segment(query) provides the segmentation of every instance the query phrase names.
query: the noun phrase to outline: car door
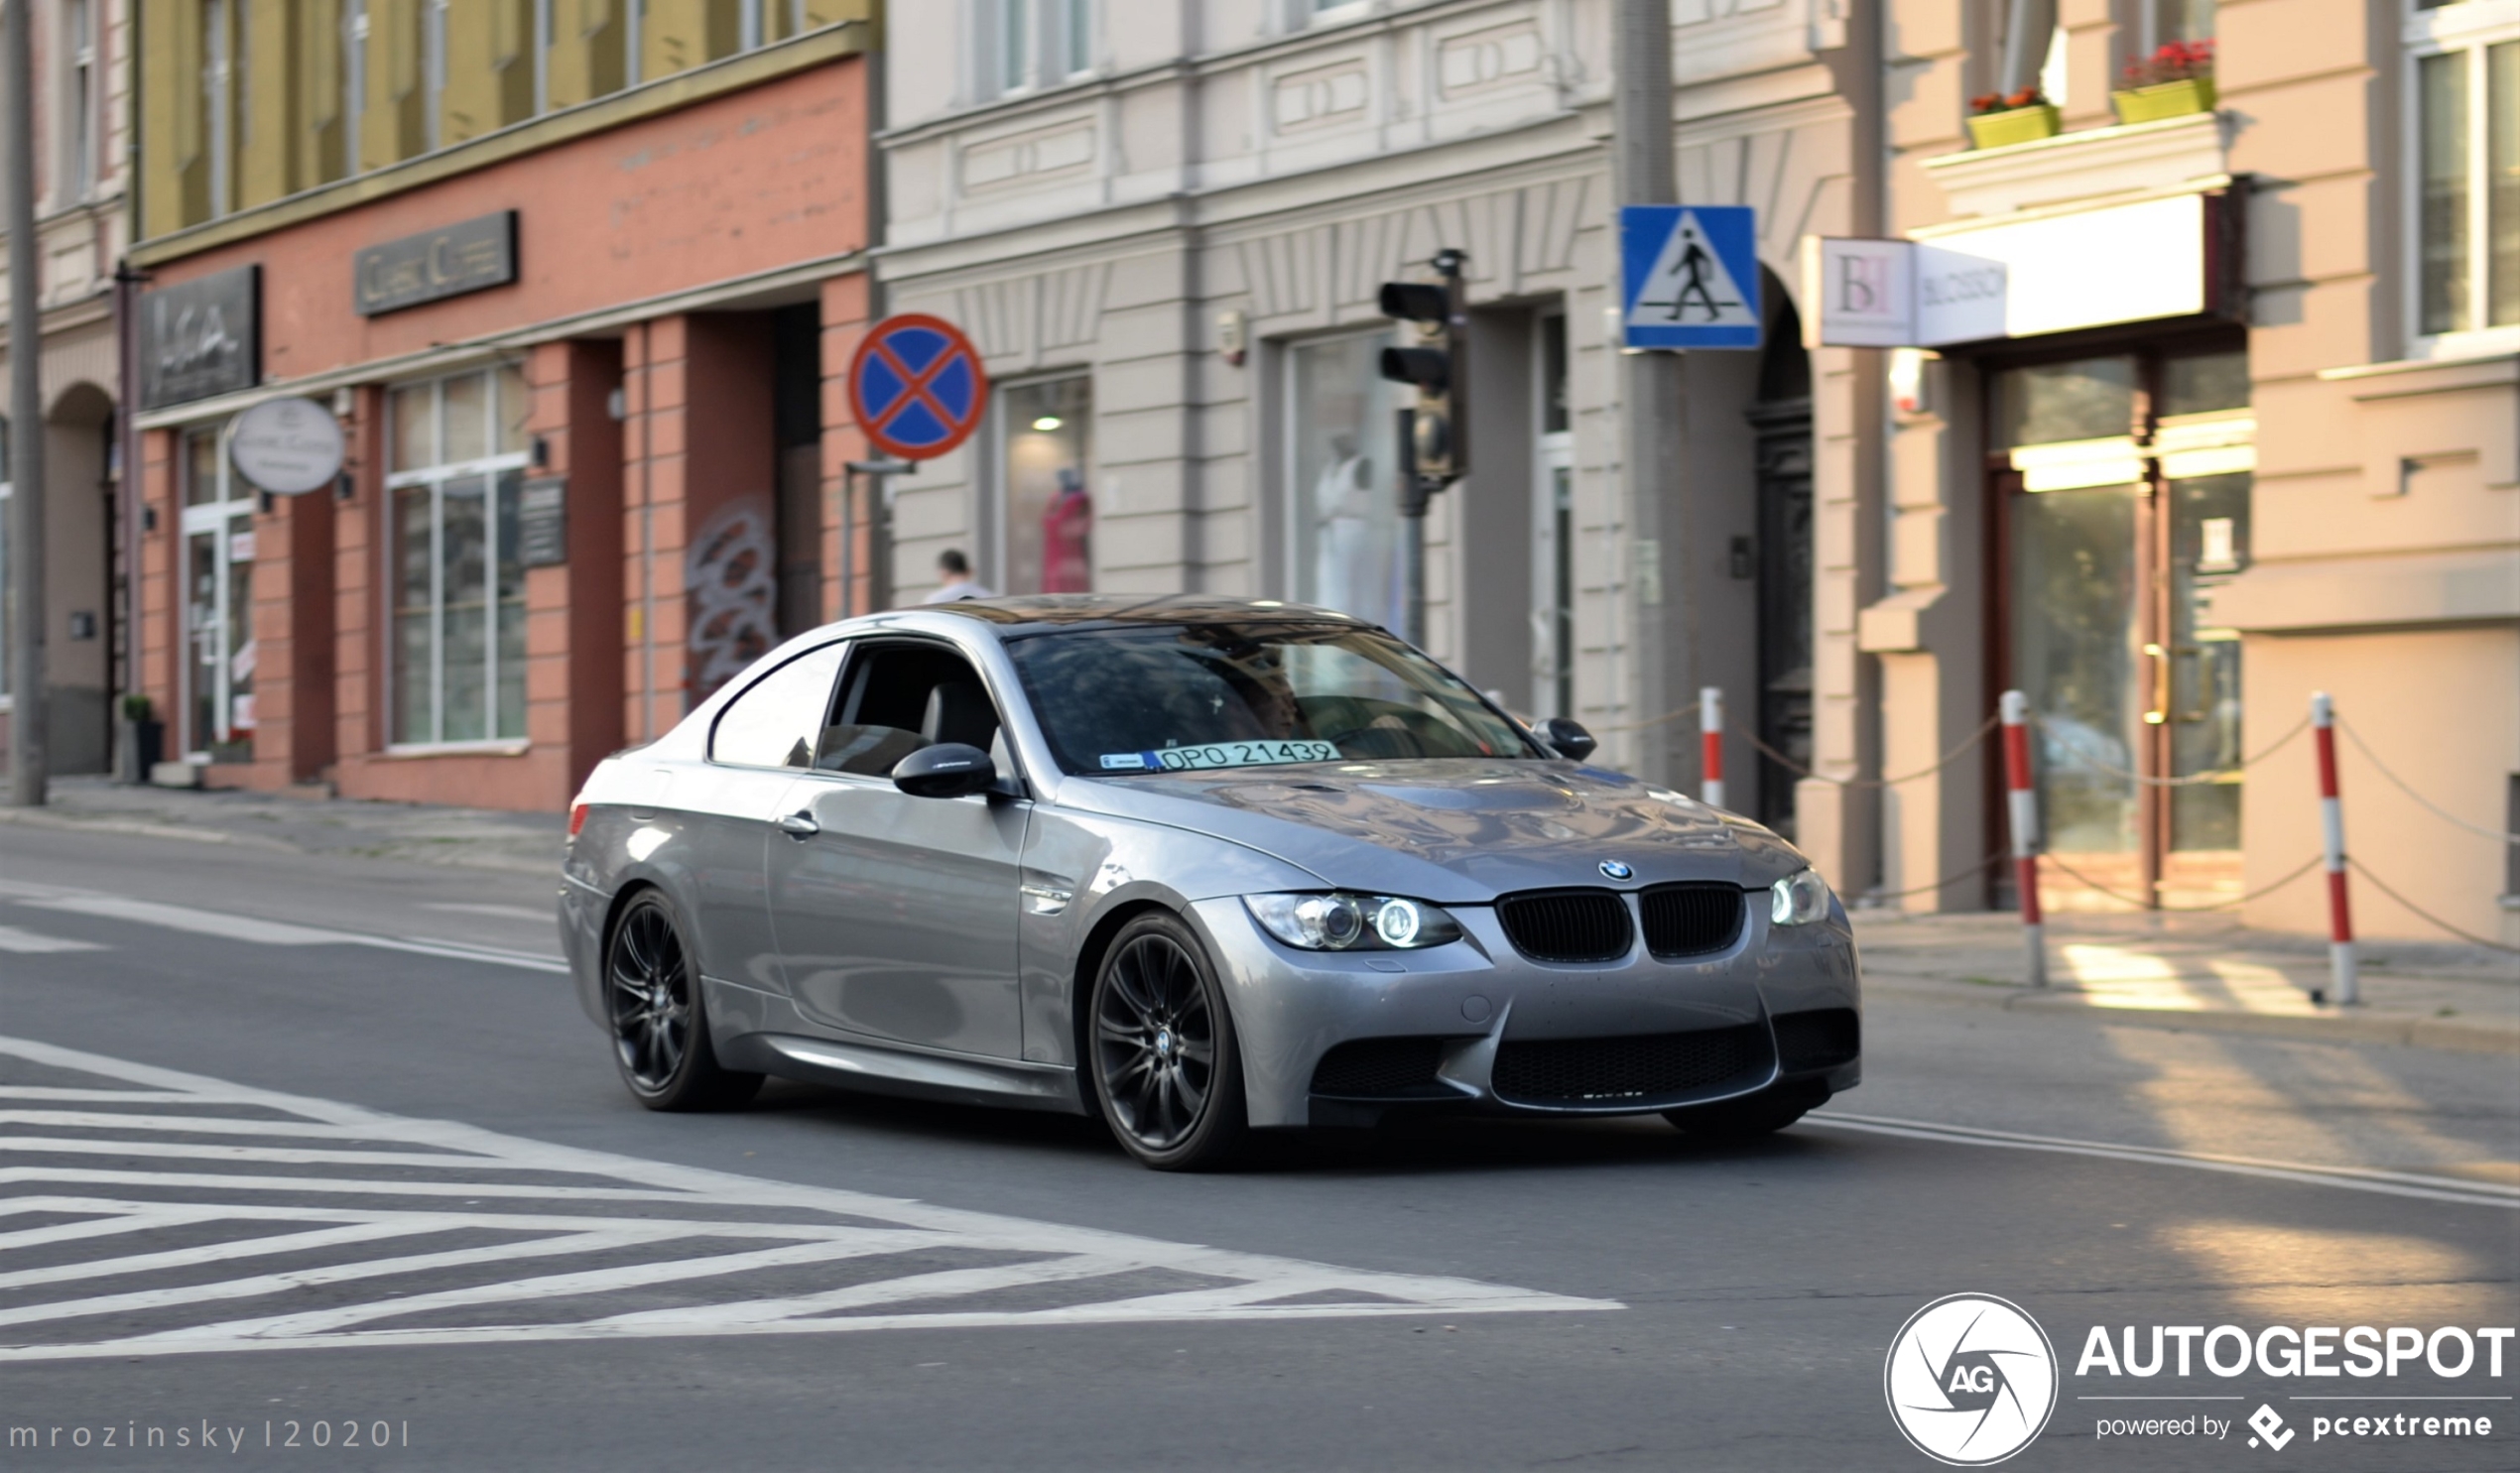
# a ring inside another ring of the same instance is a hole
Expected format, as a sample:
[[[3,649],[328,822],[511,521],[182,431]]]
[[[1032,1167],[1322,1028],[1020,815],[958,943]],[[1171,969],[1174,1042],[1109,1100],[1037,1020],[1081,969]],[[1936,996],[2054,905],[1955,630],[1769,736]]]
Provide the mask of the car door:
[[[831,707],[846,642],[836,642],[799,655],[757,677],[720,712],[711,728],[706,762],[674,774],[670,804],[683,815],[684,865],[698,914],[693,918],[702,967],[707,976],[775,994],[784,988],[769,921],[765,871],[784,798],[799,772],[806,770]]]
[[[787,989],[805,1018],[850,1035],[991,1057],[1021,1057],[1017,931],[1021,851],[1031,803],[1003,793],[948,798],[914,798],[893,787],[888,774],[902,756],[936,741],[959,741],[993,752],[1002,773],[1008,768],[995,705],[976,672],[958,652],[937,641],[861,641],[846,666],[831,722],[818,743],[815,770],[795,780],[780,807],[789,833],[773,843],[767,868],[772,923]]]

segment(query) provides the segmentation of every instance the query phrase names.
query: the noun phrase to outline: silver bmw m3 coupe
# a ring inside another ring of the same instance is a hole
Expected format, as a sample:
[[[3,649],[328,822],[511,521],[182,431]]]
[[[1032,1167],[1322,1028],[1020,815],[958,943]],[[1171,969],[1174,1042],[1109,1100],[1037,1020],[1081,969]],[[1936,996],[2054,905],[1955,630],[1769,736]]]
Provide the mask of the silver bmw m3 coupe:
[[[1377,628],[1327,611],[1263,601],[1070,595],[976,601],[840,622],[788,642],[703,702],[665,737],[602,762],[574,803],[559,911],[575,984],[633,1095],[657,1110],[740,1102],[770,1073],[903,1095],[1098,1115],[1137,1160],[1163,1169],[1222,1164],[1253,1129],[1367,1125],[1403,1110],[1559,1117],[1658,1112],[1689,1133],[1744,1135],[1777,1130],[1860,1077],[1858,966],[1845,913],[1799,853],[1761,825],[1585,762],[1594,741],[1572,721],[1526,729],[1442,666]]]

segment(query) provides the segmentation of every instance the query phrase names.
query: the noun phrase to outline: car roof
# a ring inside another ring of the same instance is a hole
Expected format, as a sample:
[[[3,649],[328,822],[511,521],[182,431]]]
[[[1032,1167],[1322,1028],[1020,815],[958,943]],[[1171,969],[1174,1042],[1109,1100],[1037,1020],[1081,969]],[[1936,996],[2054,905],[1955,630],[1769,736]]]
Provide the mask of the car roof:
[[[1128,595],[1109,592],[991,597],[925,606],[921,611],[956,615],[993,625],[1001,639],[1085,626],[1117,627],[1215,623],[1373,626],[1335,610],[1275,600],[1240,599],[1198,594]]]

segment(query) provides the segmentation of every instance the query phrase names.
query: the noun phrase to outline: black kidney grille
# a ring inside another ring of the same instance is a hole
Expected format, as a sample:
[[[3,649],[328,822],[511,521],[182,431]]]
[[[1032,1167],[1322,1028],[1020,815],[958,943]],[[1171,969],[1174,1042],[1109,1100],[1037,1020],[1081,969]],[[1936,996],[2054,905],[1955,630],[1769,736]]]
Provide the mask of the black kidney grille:
[[[1607,890],[1573,889],[1527,892],[1500,898],[1496,905],[1497,916],[1508,937],[1523,955],[1544,962],[1603,962],[1624,958],[1631,947],[1632,932],[1628,910],[1620,896]]]
[[[1598,1104],[1679,1096],[1737,1081],[1752,1082],[1766,1074],[1772,1061],[1767,1028],[1757,1024],[1683,1033],[1576,1040],[1503,1042],[1495,1057],[1491,1081],[1499,1097],[1531,1103]]]
[[[1681,884],[1647,889],[1640,897],[1644,933],[1650,954],[1663,960],[1720,951],[1730,946],[1741,932],[1745,912],[1743,891],[1734,886],[1722,884]]]
[[[1806,1011],[1775,1016],[1772,1020],[1784,1070],[1794,1072],[1832,1067],[1856,1058],[1860,1050],[1859,1015],[1852,1009],[1841,1008]]]
[[[1313,1094],[1350,1098],[1370,1098],[1450,1092],[1438,1083],[1437,1074],[1444,1039],[1429,1037],[1354,1040],[1328,1049],[1318,1064],[1311,1086]]]

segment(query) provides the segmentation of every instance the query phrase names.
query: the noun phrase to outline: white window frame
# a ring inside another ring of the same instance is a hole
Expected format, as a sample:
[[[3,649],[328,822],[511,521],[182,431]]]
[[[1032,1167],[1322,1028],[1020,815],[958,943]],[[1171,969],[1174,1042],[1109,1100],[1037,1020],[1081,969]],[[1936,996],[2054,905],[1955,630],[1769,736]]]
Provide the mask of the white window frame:
[[[970,43],[965,56],[974,99],[983,102],[1016,97],[1085,78],[1095,73],[1100,50],[1101,0],[968,0],[964,14]],[[1006,40],[1010,20],[1022,21],[1024,55],[1019,64],[1009,62]]]
[[[218,741],[232,741],[238,728],[233,725],[233,660],[237,651],[224,643],[232,616],[233,578],[232,523],[239,517],[251,517],[257,509],[257,495],[235,470],[229,459],[227,437],[234,422],[225,420],[214,427],[193,427],[178,437],[178,494],[182,499],[175,556],[179,606],[182,612],[184,654],[178,661],[176,735],[185,743],[185,760],[198,764],[212,761],[211,749],[195,741],[202,734],[191,730],[193,673],[202,663],[195,658],[194,647],[206,632],[193,623],[189,559],[190,539],[206,534],[214,538],[216,606],[211,632],[221,641],[217,660],[208,663],[216,675],[211,708]],[[214,438],[217,447],[214,457],[217,498],[196,504],[190,503],[191,439],[202,434]]]
[[[92,197],[98,182],[97,124],[100,118],[97,61],[98,8],[103,0],[62,0],[57,13],[61,19],[62,80],[60,94],[62,157],[60,201],[63,203],[82,202]]]
[[[236,69],[232,58],[231,0],[201,0],[203,21],[203,105],[209,116],[204,138],[210,151],[209,187],[209,216],[214,220],[233,212],[233,83]]]
[[[400,729],[399,631],[395,628],[397,588],[395,492],[419,485],[432,486],[473,475],[485,480],[484,603],[485,607],[483,726],[492,736],[463,740],[385,741],[389,754],[487,752],[516,753],[530,746],[530,734],[508,737],[495,736],[499,723],[498,590],[499,524],[496,494],[500,474],[530,468],[531,450],[520,450],[388,472],[380,515],[383,577],[377,583],[381,609],[384,728],[388,734]],[[433,627],[431,684],[434,728],[442,733],[445,717],[443,555],[441,547],[444,519],[441,501],[433,508],[431,617]],[[497,443],[499,363],[485,363],[458,372],[392,384],[386,389],[386,465],[394,464],[392,394],[472,376],[487,378],[485,444]],[[445,398],[441,387],[433,397],[432,435],[442,446]]]
[[[1532,596],[1529,625],[1535,642],[1529,706],[1538,718],[1577,716],[1581,705],[1575,677],[1582,659],[1576,617],[1581,595],[1581,575],[1577,557],[1581,527],[1575,500],[1574,408],[1570,384],[1569,425],[1565,430],[1547,431],[1548,334],[1555,329],[1565,343],[1568,378],[1573,379],[1575,343],[1566,334],[1572,318],[1555,309],[1536,316],[1530,358],[1533,389],[1530,410],[1534,458],[1530,510]],[[1559,612],[1563,606],[1568,648],[1563,667],[1558,657]],[[1565,525],[1560,526],[1558,498],[1562,485],[1567,498]],[[1562,561],[1567,575],[1563,591],[1557,585]]]
[[[2520,322],[2426,332],[2423,321],[2422,114],[2420,64],[2428,58],[2457,53],[2466,55],[2469,105],[2466,131],[2469,191],[2467,214],[2469,299],[2473,315],[2490,309],[2488,132],[2490,112],[2485,86],[2485,52],[2494,45],[2520,41],[2520,0],[2467,0],[2427,10],[2410,9],[2404,30],[2401,171],[2405,183],[2399,193],[2404,205],[2402,244],[2406,265],[2401,296],[2410,359],[2448,359],[2520,350]]]

